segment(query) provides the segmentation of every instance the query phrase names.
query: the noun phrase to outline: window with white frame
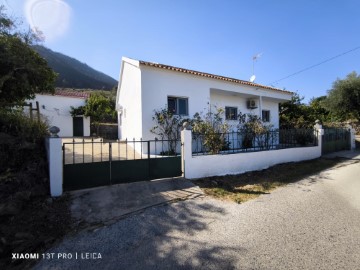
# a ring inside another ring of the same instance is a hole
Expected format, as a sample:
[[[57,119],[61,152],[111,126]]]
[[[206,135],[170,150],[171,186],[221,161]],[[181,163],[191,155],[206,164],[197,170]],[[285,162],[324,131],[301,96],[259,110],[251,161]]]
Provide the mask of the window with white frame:
[[[178,115],[188,115],[188,98],[172,97],[168,97],[168,110],[172,112],[173,114]]]
[[[237,107],[225,107],[225,119],[228,120],[237,120]]]
[[[265,122],[270,122],[270,110],[262,110],[262,121]]]

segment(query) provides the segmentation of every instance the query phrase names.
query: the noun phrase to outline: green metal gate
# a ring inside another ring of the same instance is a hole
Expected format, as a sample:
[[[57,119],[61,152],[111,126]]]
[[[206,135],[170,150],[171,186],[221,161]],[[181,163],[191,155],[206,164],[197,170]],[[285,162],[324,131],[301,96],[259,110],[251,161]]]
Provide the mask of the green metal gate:
[[[350,130],[343,128],[325,128],[324,130],[324,134],[322,137],[322,154],[326,154],[343,150],[350,150],[351,146],[351,137]]]
[[[182,175],[181,166],[181,156],[172,151],[167,150],[170,144],[167,140],[139,141],[135,141],[105,142],[92,139],[85,141],[84,139],[81,141],[75,141],[63,143],[63,187],[65,191],[81,189],[114,184],[125,183],[148,180],[180,176]],[[174,144],[180,149],[180,141]]]

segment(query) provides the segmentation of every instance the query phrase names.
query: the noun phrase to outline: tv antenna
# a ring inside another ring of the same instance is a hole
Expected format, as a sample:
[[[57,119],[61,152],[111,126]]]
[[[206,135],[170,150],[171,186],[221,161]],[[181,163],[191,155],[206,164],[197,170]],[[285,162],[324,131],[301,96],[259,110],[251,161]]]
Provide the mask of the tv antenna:
[[[255,63],[257,60],[258,59],[262,56],[263,53],[259,53],[255,55],[252,58],[253,62],[252,73],[253,74],[250,78],[250,82],[254,82],[256,78],[254,70]]]

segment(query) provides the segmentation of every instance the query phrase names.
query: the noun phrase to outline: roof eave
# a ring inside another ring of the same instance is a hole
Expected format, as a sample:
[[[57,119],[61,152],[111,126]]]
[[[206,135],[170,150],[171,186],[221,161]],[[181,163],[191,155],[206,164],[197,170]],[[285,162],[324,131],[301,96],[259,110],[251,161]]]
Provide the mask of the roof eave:
[[[139,64],[140,65],[157,68],[162,69],[189,74],[202,77],[216,79],[224,81],[231,82],[248,86],[256,87],[261,88],[265,90],[269,90],[283,93],[292,95],[294,93],[293,92],[272,87],[254,83],[241,80],[229,77],[202,72],[183,68],[175,67],[173,66],[156,63],[139,60],[138,62]]]

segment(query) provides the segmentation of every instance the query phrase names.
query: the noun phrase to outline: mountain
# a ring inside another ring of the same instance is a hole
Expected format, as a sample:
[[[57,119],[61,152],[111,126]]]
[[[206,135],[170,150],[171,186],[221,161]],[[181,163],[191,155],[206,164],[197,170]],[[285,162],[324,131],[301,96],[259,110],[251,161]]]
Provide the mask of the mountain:
[[[91,89],[110,90],[119,83],[114,79],[107,75],[92,68],[86,64],[68,56],[61,53],[55,52],[43,46],[36,45],[32,48],[38,52],[41,56],[47,60],[48,64],[55,72],[59,74],[55,86],[58,87],[68,88],[87,89]]]

